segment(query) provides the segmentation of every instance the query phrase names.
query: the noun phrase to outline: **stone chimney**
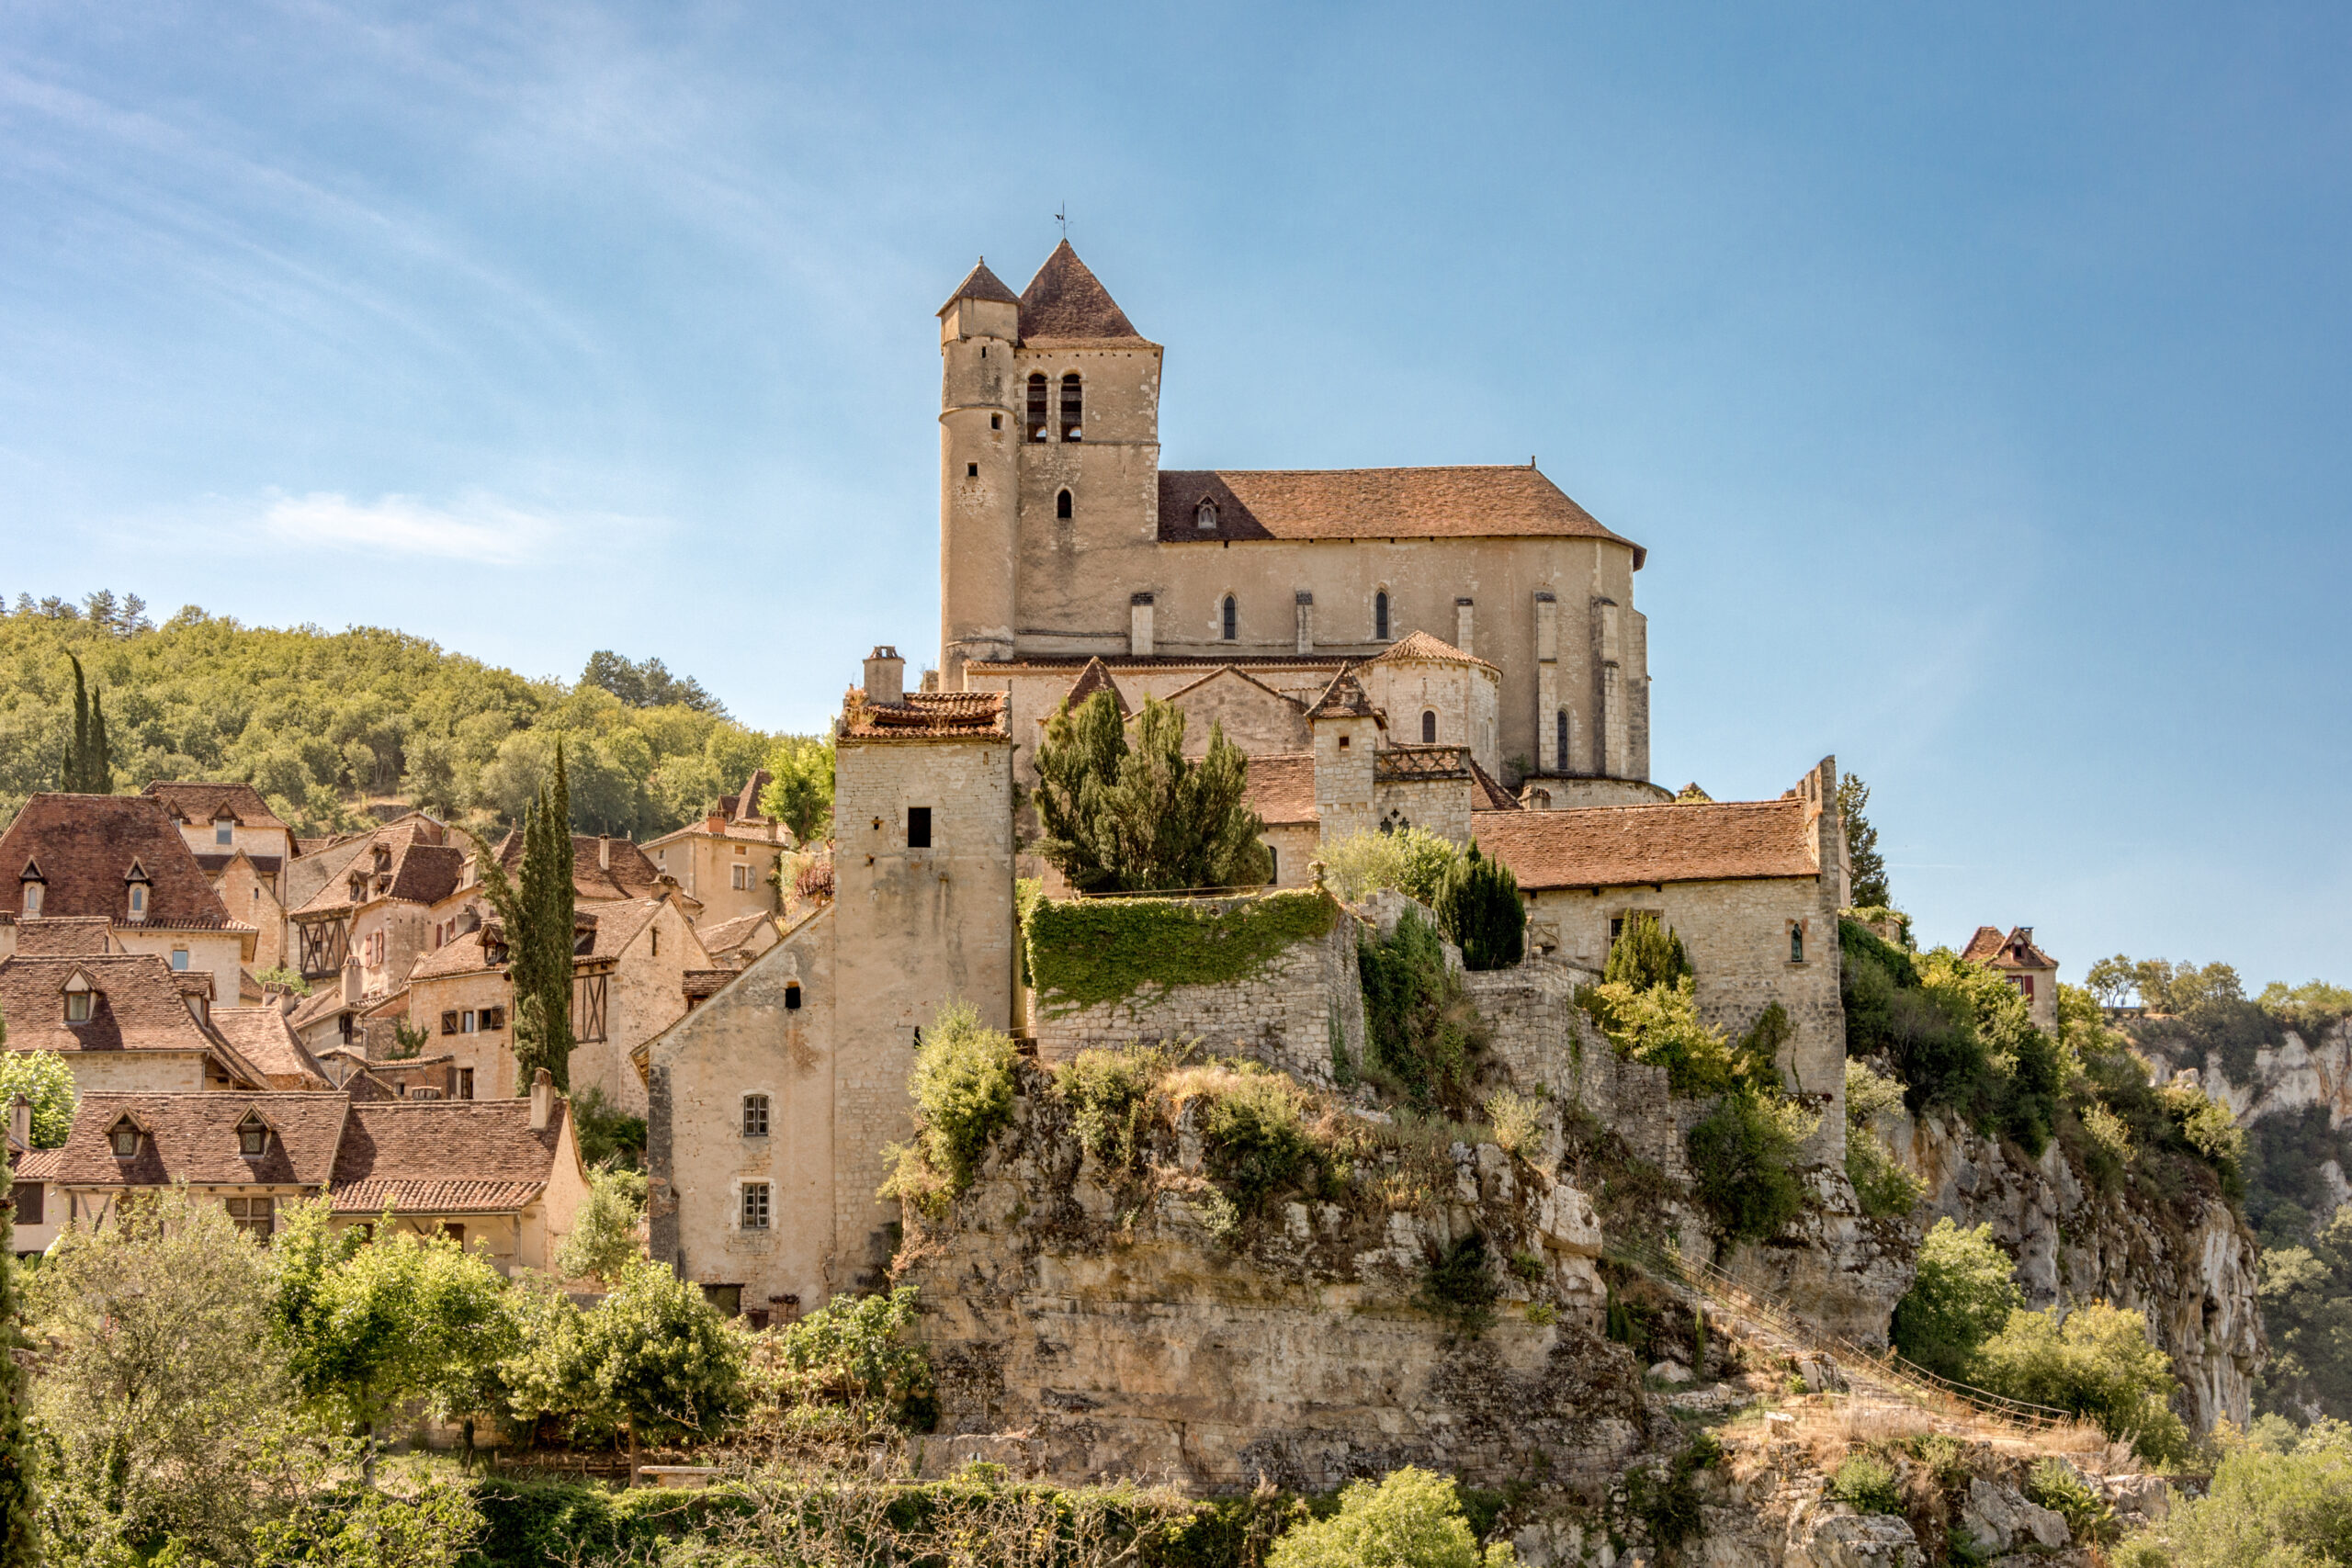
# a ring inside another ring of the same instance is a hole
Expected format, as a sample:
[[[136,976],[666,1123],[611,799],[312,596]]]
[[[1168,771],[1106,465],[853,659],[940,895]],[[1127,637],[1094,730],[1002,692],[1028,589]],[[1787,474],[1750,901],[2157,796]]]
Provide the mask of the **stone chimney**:
[[[900,705],[904,696],[903,672],[904,661],[892,645],[876,646],[865,660],[864,687],[866,702],[871,705]]]
[[[541,1067],[535,1071],[530,1095],[530,1128],[534,1131],[545,1131],[551,1122],[556,1092],[548,1068]]]
[[[706,831],[713,835],[722,834],[726,829],[728,818],[721,805],[714,804],[707,810],[706,816]]]
[[[608,835],[599,834],[598,861],[600,870],[609,872],[611,868],[611,840]]]
[[[31,1147],[31,1103],[27,1097],[20,1093],[13,1097],[9,1110],[9,1138],[17,1149],[28,1151]]]
[[[356,958],[347,958],[342,971],[341,983],[343,1000],[346,1006],[356,1006],[362,998],[362,978],[360,967]]]
[[[1154,653],[1154,639],[1155,595],[1150,592],[1135,592],[1131,594],[1130,617],[1130,655],[1148,658]]]
[[[1468,597],[1456,598],[1456,626],[1455,646],[1465,654],[1476,654],[1473,645],[1474,626],[1474,601]]]
[[[1296,630],[1296,652],[1303,655],[1311,653],[1314,648],[1313,595],[1310,591],[1299,590],[1295,594]]]

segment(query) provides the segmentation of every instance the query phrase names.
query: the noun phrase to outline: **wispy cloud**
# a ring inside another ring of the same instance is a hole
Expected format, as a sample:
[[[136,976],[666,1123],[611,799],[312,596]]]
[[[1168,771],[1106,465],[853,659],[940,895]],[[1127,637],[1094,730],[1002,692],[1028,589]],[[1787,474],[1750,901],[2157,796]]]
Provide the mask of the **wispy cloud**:
[[[565,517],[528,511],[483,493],[471,493],[446,505],[392,493],[371,502],[355,500],[335,491],[272,498],[261,520],[265,532],[287,547],[413,558],[424,557],[491,566],[518,566],[546,558],[556,546],[580,544],[583,535],[602,535],[626,520],[604,514]]]

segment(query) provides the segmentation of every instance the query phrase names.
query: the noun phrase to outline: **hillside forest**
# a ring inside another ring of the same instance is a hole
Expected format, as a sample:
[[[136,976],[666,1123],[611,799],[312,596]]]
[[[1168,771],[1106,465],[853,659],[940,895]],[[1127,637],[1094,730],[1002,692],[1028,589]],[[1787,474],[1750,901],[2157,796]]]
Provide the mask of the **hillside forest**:
[[[574,830],[650,839],[680,826],[765,766],[775,778],[766,804],[802,837],[820,836],[831,809],[831,740],[762,731],[739,723],[696,682],[606,650],[594,654],[577,682],[524,677],[391,629],[256,628],[188,605],[157,625],[138,598],[100,591],[77,603],[21,595],[0,619],[0,822],[36,791],[57,789],[74,734],[75,660],[102,719],[113,789],[134,792],[153,779],[251,782],[301,837],[352,830],[371,819],[370,807],[399,802],[480,829],[517,823],[565,744]]]

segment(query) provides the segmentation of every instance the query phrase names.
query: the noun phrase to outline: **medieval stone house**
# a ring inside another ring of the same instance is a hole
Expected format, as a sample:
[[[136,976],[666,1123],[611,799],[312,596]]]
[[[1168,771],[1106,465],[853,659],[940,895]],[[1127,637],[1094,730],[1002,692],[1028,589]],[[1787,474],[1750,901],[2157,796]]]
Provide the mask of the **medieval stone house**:
[[[1992,969],[2026,998],[2032,1023],[2054,1035],[2058,1028],[2058,962],[2035,945],[2033,927],[2019,925],[2005,935],[1996,927],[1979,926],[1962,953],[1963,960]]]
[[[256,945],[249,967],[261,974],[288,964],[288,936],[284,890],[288,868],[300,852],[294,835],[251,784],[153,781],[141,793],[161,801],[228,910],[257,930]]]

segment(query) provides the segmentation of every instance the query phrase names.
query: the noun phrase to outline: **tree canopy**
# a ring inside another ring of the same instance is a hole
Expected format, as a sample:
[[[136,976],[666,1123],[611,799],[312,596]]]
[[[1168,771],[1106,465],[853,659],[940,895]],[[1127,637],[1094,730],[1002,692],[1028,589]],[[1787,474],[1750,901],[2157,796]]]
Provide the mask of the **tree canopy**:
[[[1039,782],[1035,797],[1044,835],[1034,847],[1082,893],[1258,886],[1269,879],[1272,856],[1259,839],[1265,826],[1246,803],[1247,761],[1213,723],[1205,753],[1197,762],[1182,755],[1186,718],[1182,710],[1149,697],[1136,717],[1132,745],[1111,694],[1100,691],[1073,711],[1065,703],[1049,720],[1036,757]]]
[[[1850,904],[1856,908],[1884,908],[1892,905],[1884,859],[1878,848],[1878,832],[1863,813],[1871,795],[1870,786],[1853,772],[1844,773],[1838,786],[1837,798],[1844,826],[1849,862]]]

